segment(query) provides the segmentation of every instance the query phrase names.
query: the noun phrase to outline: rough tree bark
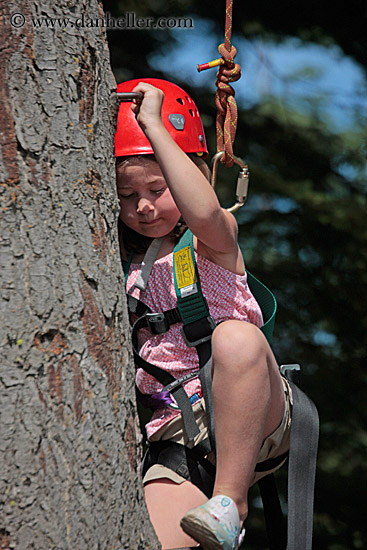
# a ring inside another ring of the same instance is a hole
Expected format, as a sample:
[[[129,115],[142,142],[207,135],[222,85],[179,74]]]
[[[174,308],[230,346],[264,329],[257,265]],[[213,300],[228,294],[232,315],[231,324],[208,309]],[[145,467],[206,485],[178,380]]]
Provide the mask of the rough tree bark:
[[[101,21],[104,13],[96,0],[21,0],[3,3],[0,56],[1,86],[0,134],[1,212],[1,259],[0,482],[0,548],[49,550],[54,549],[120,549],[157,548],[158,544],[147,517],[139,473],[140,452],[133,383],[134,375],[129,346],[128,329],[116,228],[118,208],[114,180],[113,141],[116,101],[111,98],[115,83],[110,67],[104,28],[57,23],[52,27],[33,28],[32,18],[54,18],[74,20],[84,14],[89,18]]]

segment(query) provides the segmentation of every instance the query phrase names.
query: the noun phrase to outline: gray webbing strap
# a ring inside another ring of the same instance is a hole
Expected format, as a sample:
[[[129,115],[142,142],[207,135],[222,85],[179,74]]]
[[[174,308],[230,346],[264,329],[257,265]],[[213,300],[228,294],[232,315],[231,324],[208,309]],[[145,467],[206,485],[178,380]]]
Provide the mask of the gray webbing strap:
[[[290,444],[288,478],[288,539],[287,550],[312,550],[313,511],[314,489],[319,430],[319,421],[317,409],[314,404],[294,383],[290,382],[293,396],[292,423],[290,439]]]
[[[143,260],[141,266],[136,282],[134,286],[141,290],[141,291],[145,291],[147,286],[148,280],[154,263],[156,259],[164,239],[164,237],[154,239],[147,250]]]
[[[172,392],[173,397],[175,398],[180,409],[182,414],[182,419],[184,424],[185,430],[187,436],[189,441],[193,441],[196,436],[200,434],[200,430],[196,422],[191,403],[186,392],[183,387],[177,387]]]
[[[212,362],[211,357],[200,370],[200,378],[202,389],[204,399],[206,408],[206,413],[208,425],[209,439],[211,444],[212,450],[216,450],[215,441],[214,411],[213,401],[212,386]]]

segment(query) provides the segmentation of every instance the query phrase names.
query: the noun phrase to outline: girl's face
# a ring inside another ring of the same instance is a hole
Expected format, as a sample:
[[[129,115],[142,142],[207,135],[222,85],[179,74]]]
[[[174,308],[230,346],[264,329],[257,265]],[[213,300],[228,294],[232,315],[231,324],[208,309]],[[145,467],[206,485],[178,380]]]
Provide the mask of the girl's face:
[[[141,235],[154,238],[166,235],[174,229],[181,215],[173,199],[157,162],[153,159],[140,157],[135,159],[131,159],[128,164],[117,167],[117,190],[120,203],[120,218],[126,225]]]

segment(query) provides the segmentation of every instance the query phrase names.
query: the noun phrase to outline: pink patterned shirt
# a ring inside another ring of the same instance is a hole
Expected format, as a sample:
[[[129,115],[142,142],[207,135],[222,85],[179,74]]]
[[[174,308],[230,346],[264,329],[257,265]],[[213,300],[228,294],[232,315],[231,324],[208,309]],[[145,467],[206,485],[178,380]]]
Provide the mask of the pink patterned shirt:
[[[224,320],[235,319],[246,321],[261,327],[263,323],[260,307],[249,289],[247,282],[247,275],[238,275],[222,267],[199,255],[195,251],[195,256],[198,267],[203,294],[206,298],[212,318],[217,323]],[[177,379],[186,374],[199,370],[198,356],[195,348],[189,348],[184,341],[180,332],[181,322],[171,326],[169,331],[162,335],[152,336],[147,328],[139,331],[139,339],[140,355],[146,360],[166,370]],[[146,291],[143,292],[134,287],[141,264],[131,264],[127,281],[127,293],[140,300],[151,308],[151,312],[162,312],[176,307],[177,303],[173,277],[173,253],[169,254],[155,261],[149,279]],[[155,411],[150,422],[146,426],[148,439],[171,419],[181,413],[169,408],[163,408]],[[136,377],[136,383],[141,393],[150,394],[158,392],[164,387],[157,380],[142,369],[138,369]],[[196,377],[184,384],[185,390],[190,397],[201,389],[200,378]]]

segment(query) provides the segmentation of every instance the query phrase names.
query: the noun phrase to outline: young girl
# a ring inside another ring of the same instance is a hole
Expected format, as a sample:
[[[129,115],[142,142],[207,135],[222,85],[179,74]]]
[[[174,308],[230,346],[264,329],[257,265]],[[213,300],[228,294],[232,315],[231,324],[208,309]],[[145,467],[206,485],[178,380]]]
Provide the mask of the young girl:
[[[127,293],[148,305],[153,312],[165,311],[176,307],[177,301],[173,279],[173,248],[186,225],[193,233],[195,254],[203,292],[216,325],[212,338],[212,375],[216,444],[216,475],[213,496],[209,501],[197,487],[164,466],[155,465],[145,474],[144,482],[146,501],[151,520],[164,550],[198,546],[199,542],[202,548],[232,550],[238,547],[240,528],[248,513],[248,489],[261,475],[255,473],[256,463],[281,455],[289,448],[290,412],[290,389],[280,375],[276,360],[260,328],[263,324],[261,311],[248,286],[243,259],[237,243],[237,224],[232,214],[221,208],[215,193],[206,177],[208,172],[202,156],[207,153],[201,122],[195,104],[181,88],[163,80],[147,79],[143,81],[131,81],[119,86],[118,91],[140,92],[143,98],[131,104],[121,104],[116,136],[117,186],[120,203],[121,243],[122,256],[133,254],[127,280]],[[188,373],[198,373],[199,365],[195,348],[188,348],[180,332],[180,323],[176,323],[165,334],[153,336],[146,330],[139,342],[141,356],[179,378]],[[187,444],[180,411],[166,406],[156,411],[146,427],[149,441],[168,439]],[[207,424],[199,377],[185,383],[184,388],[192,402],[200,433],[195,439],[195,443],[207,434]],[[136,285],[144,255],[149,245],[156,239],[160,246],[144,291]],[[160,392],[162,384],[139,368],[137,375],[137,387],[144,395]]]

